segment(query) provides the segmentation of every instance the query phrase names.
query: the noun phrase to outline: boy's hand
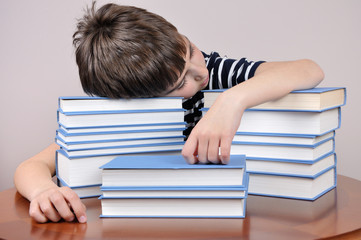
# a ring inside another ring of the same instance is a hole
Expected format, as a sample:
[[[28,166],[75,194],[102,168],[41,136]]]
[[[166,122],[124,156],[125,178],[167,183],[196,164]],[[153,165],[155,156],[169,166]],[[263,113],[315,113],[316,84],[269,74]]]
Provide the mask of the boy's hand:
[[[29,212],[30,216],[37,222],[44,223],[48,221],[57,222],[62,219],[69,221],[73,221],[76,217],[79,222],[83,223],[87,221],[86,214],[86,208],[76,193],[68,187],[52,187],[40,193],[31,200]]]
[[[241,106],[234,101],[236,99],[231,95],[237,93],[229,89],[220,95],[206,114],[205,114],[192,131],[182,150],[182,154],[189,164],[193,164],[198,162],[203,163],[211,162],[212,163],[221,163],[226,164],[229,162],[231,146],[232,141],[240,123],[244,110]]]

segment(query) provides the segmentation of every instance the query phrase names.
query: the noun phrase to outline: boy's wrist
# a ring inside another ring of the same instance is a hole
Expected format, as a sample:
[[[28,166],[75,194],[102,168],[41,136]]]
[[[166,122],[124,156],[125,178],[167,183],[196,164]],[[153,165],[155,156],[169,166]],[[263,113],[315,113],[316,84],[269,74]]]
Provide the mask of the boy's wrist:
[[[225,91],[219,96],[225,104],[233,106],[234,108],[242,111],[242,112],[248,108],[247,101],[247,97],[238,88],[234,87],[231,88]]]
[[[51,182],[44,184],[38,187],[31,192],[28,197],[28,200],[31,201],[37,197],[41,194],[49,190],[50,189],[54,188],[58,188],[58,187],[55,183],[51,181]]]

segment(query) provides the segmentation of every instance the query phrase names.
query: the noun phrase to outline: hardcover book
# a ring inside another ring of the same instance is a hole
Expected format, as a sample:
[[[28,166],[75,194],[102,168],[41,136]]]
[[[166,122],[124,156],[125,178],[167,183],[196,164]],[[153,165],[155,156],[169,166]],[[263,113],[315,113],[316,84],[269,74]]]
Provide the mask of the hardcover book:
[[[141,110],[168,109],[182,109],[182,97],[165,97],[143,98],[121,99],[113,99],[102,97],[80,96],[63,96],[59,98],[58,106],[59,104],[59,109],[66,113],[77,112],[100,112],[104,113],[107,112],[122,111]]]
[[[345,105],[346,101],[346,88],[340,87],[332,87],[318,88],[320,87],[310,89],[294,91],[283,97],[277,100],[268,102],[252,107],[252,109],[273,110],[287,110],[298,111],[296,110],[305,111],[322,111],[333,108],[338,107]],[[225,89],[215,90],[204,90],[204,107],[209,109],[216,99]]]
[[[244,186],[245,164],[245,155],[232,155],[229,164],[225,165],[217,164],[188,164],[181,155],[165,155],[133,156],[123,155],[115,158],[106,164],[100,167],[102,170],[102,185],[107,187],[111,186],[122,187],[172,187],[176,186],[181,187],[213,187],[217,186],[228,187],[237,187]]]
[[[133,125],[137,125],[170,124],[168,123],[179,124],[184,123],[184,109],[171,109],[149,110],[140,110],[126,111],[118,112],[120,111],[108,112],[70,112],[72,113],[63,112],[61,108],[58,111],[58,124],[66,128],[95,127],[115,127]]]
[[[98,156],[73,158],[69,158],[64,150],[62,148],[56,152],[56,174],[59,179],[62,179],[63,183],[64,183],[71,188],[76,187],[83,187],[95,185],[102,185],[102,180],[101,170],[99,167],[107,163],[116,157],[120,156],[119,154],[111,155],[104,155]],[[159,155],[179,155],[181,151],[167,151],[163,152],[145,153],[128,154],[137,156],[154,154]]]
[[[314,200],[318,198],[332,189],[336,187],[337,178],[336,171],[336,164],[333,167],[327,168],[313,176],[287,175],[271,174],[253,173],[249,173],[249,194],[258,195],[277,197],[287,198],[291,198],[307,200]]]
[[[247,172],[250,173],[273,174],[282,175],[289,176],[287,175],[299,176],[303,176],[312,177],[325,170],[335,165],[337,160],[336,159],[336,154],[333,152],[315,161],[306,160],[304,161],[284,159],[274,159],[270,160],[264,159],[246,159],[247,168]]]
[[[64,142],[69,144],[97,142],[107,142],[123,140],[131,140],[148,139],[171,138],[177,138],[184,137],[183,132],[184,128],[180,128],[182,129],[170,130],[165,129],[158,131],[146,131],[142,132],[138,131],[134,132],[133,131],[125,132],[103,132],[81,133],[67,133],[60,129],[56,132],[56,136]]]
[[[232,155],[228,165],[214,164],[187,164],[181,155],[161,156],[151,155],[149,156],[121,156],[102,166],[102,188],[103,194],[100,198],[102,207],[102,217],[135,217],[190,218],[245,218],[248,183],[248,176],[246,172],[245,155]]]
[[[231,154],[245,154],[247,159],[253,159],[276,160],[285,159],[297,161],[310,161],[312,162],[322,158],[335,150],[334,140],[333,138],[323,142],[319,143],[313,146],[292,145],[282,144],[282,145],[270,143],[257,143],[257,144],[241,142],[232,142],[231,149]]]
[[[331,132],[340,127],[341,120],[340,122],[341,115],[340,108],[333,108],[322,112],[304,111],[287,111],[265,110],[253,110],[249,109],[244,112],[241,123],[237,131],[239,134],[254,135],[267,135],[290,136],[304,135],[319,136]],[[203,109],[203,115],[209,110],[207,109]]]

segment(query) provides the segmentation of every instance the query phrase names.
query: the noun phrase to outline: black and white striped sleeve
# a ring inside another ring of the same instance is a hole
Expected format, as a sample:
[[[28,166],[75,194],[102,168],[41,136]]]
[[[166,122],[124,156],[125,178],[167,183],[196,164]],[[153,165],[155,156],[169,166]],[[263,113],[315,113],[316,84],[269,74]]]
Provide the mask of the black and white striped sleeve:
[[[255,72],[257,68],[263,61],[254,62],[252,61],[248,61],[245,57],[239,60],[229,59],[226,57],[221,58],[217,52],[213,52],[209,55],[202,52],[204,56],[207,68],[209,72],[209,82],[205,89],[205,90],[214,89],[223,89],[230,88],[254,76]],[[204,95],[202,91],[198,91],[193,97],[183,100],[183,108],[186,110],[185,113],[186,130],[184,131],[185,139],[186,140],[191,132],[202,116],[202,109],[204,105]]]
[[[238,60],[230,59],[226,57],[221,57],[217,52],[213,52],[209,55],[203,53],[206,63],[207,68],[209,72],[210,81],[206,89],[223,89],[230,88],[236,85],[253,77],[257,68],[263,61],[258,61],[256,62],[252,61],[248,61],[245,57]]]

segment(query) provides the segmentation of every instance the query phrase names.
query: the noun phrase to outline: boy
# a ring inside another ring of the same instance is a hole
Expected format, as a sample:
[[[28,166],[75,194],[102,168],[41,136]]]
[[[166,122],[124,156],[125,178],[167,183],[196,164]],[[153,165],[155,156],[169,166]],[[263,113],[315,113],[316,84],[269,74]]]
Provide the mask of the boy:
[[[186,37],[180,34],[175,27],[160,16],[138,8],[108,4],[95,11],[94,5],[78,24],[78,28],[73,37],[76,50],[76,60],[83,89],[87,94],[115,98],[172,96],[185,97],[184,106],[187,110],[185,117],[188,129],[185,133],[188,137],[182,152],[185,160],[191,164],[199,162],[227,163],[229,159],[231,142],[240,123],[244,110],[261,103],[279,98],[294,90],[316,87],[323,78],[323,72],[312,60],[303,60],[284,62],[253,62],[243,59],[237,61],[220,57],[215,51],[209,55],[203,53]],[[32,218],[39,222],[66,220],[71,221],[77,218],[79,222],[86,222],[85,206],[71,189],[65,187],[59,188],[50,179],[55,173],[55,152],[58,147],[53,143],[45,150],[21,164],[15,174],[15,184],[19,192],[31,202],[29,212]],[[200,89],[230,88],[221,94],[208,112],[201,118],[200,109],[203,105],[203,96]]]

